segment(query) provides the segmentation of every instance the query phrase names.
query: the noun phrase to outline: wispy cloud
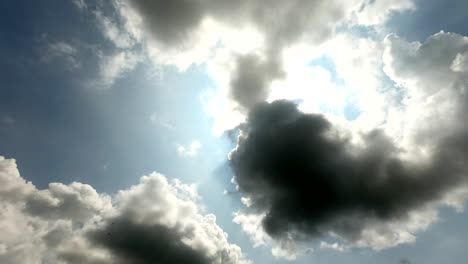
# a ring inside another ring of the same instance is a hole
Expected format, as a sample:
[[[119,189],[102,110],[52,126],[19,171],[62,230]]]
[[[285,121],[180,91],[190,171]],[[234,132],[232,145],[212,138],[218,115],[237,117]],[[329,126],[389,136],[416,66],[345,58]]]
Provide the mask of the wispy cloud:
[[[201,150],[202,145],[198,140],[194,140],[189,144],[185,145],[177,144],[177,153],[182,157],[194,157],[198,155],[200,148]]]
[[[81,67],[81,63],[79,57],[79,51],[77,47],[67,42],[63,41],[50,42],[45,39],[45,46],[42,50],[40,60],[44,63],[51,63],[60,60],[66,63],[66,66],[72,69],[77,69]]]

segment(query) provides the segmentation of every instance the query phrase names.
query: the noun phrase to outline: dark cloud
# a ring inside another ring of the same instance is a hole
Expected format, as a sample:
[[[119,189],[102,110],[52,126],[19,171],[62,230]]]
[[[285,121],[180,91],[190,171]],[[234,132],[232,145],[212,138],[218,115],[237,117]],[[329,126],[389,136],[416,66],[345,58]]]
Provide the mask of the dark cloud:
[[[192,239],[186,235],[180,232],[175,228],[170,228],[163,225],[144,225],[136,223],[125,217],[120,217],[108,221],[104,228],[94,231],[89,234],[90,240],[99,246],[103,246],[114,254],[122,259],[122,263],[143,264],[157,263],[160,264],[171,264],[175,263],[182,264],[207,264],[213,262],[207,256],[207,254],[196,250],[188,246],[181,241],[184,239]]]
[[[399,263],[402,264],[411,264],[411,262],[406,258],[402,258]]]
[[[264,33],[271,47],[282,47],[306,35],[312,40],[319,41],[328,37],[333,31],[336,23],[346,15],[354,4],[347,6],[339,1],[309,0],[296,0],[292,1],[272,0],[247,1],[211,0],[175,0],[171,1],[157,0],[126,0],[141,16],[143,24],[148,33],[156,39],[167,44],[177,45],[179,41],[184,41],[196,30],[203,20],[208,17],[213,18],[222,23],[238,27],[252,25]]]
[[[270,80],[280,75],[279,63],[272,63],[271,61],[265,62],[263,61],[257,56],[251,54],[237,57],[236,65],[236,69],[231,78],[231,97],[245,109],[249,109],[260,102],[264,101],[267,97],[269,92],[268,87]]]
[[[466,151],[468,144],[466,133],[455,137],[438,146],[434,156],[428,163],[418,163],[406,161],[398,157],[400,152],[381,131],[376,130],[362,136],[363,145],[351,144],[347,138],[339,135],[329,122],[321,115],[301,113],[293,103],[286,101],[277,101],[270,104],[264,103],[257,106],[250,112],[247,122],[241,125],[242,135],[239,139],[237,148],[231,153],[230,160],[240,192],[249,197],[253,208],[258,213],[264,213],[263,228],[273,238],[293,237],[297,239],[327,236],[333,233],[352,243],[362,239],[362,231],[374,223],[398,220],[407,218],[410,212],[443,197],[449,190],[466,181]]]
[[[151,34],[156,40],[165,45],[176,45],[187,40],[191,35],[194,30],[198,27],[205,15],[205,9],[203,11],[202,0],[175,0],[171,1],[159,0],[129,0],[130,4],[136,9],[143,19],[144,26],[147,32],[151,32]]]

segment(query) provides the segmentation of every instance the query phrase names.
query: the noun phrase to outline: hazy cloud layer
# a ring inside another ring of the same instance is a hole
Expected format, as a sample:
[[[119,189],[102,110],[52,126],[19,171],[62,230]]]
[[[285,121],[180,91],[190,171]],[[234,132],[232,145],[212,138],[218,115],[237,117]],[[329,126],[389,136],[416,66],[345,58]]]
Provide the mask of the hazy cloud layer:
[[[75,182],[69,185],[52,182],[47,190],[38,190],[31,183],[27,183],[19,174],[14,160],[0,157],[0,193],[2,210],[0,220],[0,262],[5,264],[22,263],[30,264],[39,263],[181,263],[249,263],[244,258],[239,247],[228,243],[226,234],[216,224],[215,215],[200,215],[196,201],[198,196],[194,186],[183,184],[176,180],[169,184],[164,176],[155,173],[142,177],[139,184],[120,192],[111,199],[109,195],[97,193],[91,186]]]
[[[413,221],[419,211],[426,214],[441,204],[446,204],[451,191],[466,185],[468,168],[466,162],[468,145],[468,131],[450,137],[434,146],[433,154],[429,160],[416,163],[400,158],[401,149],[396,148],[392,141],[381,131],[375,130],[362,136],[362,144],[353,144],[347,136],[342,135],[322,115],[306,114],[299,111],[294,103],[286,101],[277,101],[270,104],[266,103],[260,104],[250,112],[246,123],[241,125],[241,132],[236,149],[229,156],[239,190],[248,200],[248,204],[255,214],[262,216],[262,226],[264,231],[275,240],[300,240],[314,238],[339,238],[352,245],[359,246],[368,246],[378,249],[413,240],[403,236],[398,237],[400,229],[408,234],[426,228],[429,223],[422,221],[418,224]],[[428,218],[429,222],[436,218]]]

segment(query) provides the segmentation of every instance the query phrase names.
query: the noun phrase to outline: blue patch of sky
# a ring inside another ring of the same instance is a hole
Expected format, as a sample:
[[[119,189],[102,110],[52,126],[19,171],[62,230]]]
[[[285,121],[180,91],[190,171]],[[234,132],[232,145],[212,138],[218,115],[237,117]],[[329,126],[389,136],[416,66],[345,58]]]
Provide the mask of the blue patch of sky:
[[[336,28],[337,33],[343,33],[350,34],[356,37],[361,38],[366,38],[374,40],[381,40],[382,37],[381,32],[374,27],[373,26],[355,25],[349,26],[351,25],[340,25]]]
[[[80,73],[72,72],[62,65],[40,63],[40,58],[47,46],[41,41],[44,35],[63,38],[72,38],[93,35],[92,31],[87,33],[87,23],[68,23],[67,21],[78,19],[70,3],[63,1],[21,1],[0,3],[0,9],[4,11],[0,19],[0,36],[4,41],[0,41],[0,68],[2,83],[1,87],[0,108],[1,115],[11,120],[8,124],[2,123],[0,129],[0,147],[2,155],[17,158],[19,163],[25,174],[37,179],[37,184],[43,187],[50,181],[58,179],[56,175],[49,172],[65,166],[68,162],[62,152],[73,152],[73,145],[87,144],[67,137],[68,133],[83,133],[82,139],[97,125],[84,119],[79,109],[89,109],[90,105],[85,99],[85,95],[79,88],[75,80],[81,77]],[[66,160],[58,159],[54,161],[47,162],[47,158],[62,157]],[[63,170],[61,174],[73,177],[69,172]],[[81,128],[87,127],[86,132]]]
[[[420,41],[422,42],[431,35],[439,32],[442,30],[446,32],[452,32],[467,36],[468,34],[468,17],[467,13],[468,7],[468,1],[460,0],[415,0],[416,8],[414,11],[409,11],[401,13],[396,13],[388,23],[389,30],[396,33],[409,41]]]
[[[325,55],[311,61],[308,65],[312,67],[317,66],[321,67],[329,72],[331,77],[331,80],[338,85],[344,85],[344,81],[339,75],[336,70],[336,66],[333,60],[333,59],[328,56]]]
[[[334,61],[330,57],[325,55],[313,60],[309,64],[310,67],[320,67],[324,69],[329,72],[332,82],[335,83],[339,87],[345,87],[345,82],[339,75],[336,70],[336,66]],[[359,116],[361,112],[357,105],[353,102],[348,99],[342,110],[344,115],[346,119],[350,120],[354,120]],[[320,107],[322,112],[331,112],[334,114],[341,114],[339,113],[333,112],[334,110],[329,108],[327,105],[321,105]]]

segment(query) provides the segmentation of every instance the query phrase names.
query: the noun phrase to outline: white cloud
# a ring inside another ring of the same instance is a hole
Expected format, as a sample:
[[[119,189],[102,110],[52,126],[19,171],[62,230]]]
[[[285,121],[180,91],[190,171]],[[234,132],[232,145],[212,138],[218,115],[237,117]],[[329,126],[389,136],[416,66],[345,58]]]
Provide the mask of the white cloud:
[[[99,74],[98,81],[92,84],[104,88],[109,88],[113,86],[116,81],[121,78],[127,73],[133,70],[138,64],[142,59],[138,54],[130,51],[120,51],[122,52],[117,52],[111,55],[100,55],[99,68]]]
[[[120,28],[117,23],[110,18],[105,16],[102,12],[96,11],[94,13],[96,17],[98,24],[99,28],[106,38],[110,41],[118,48],[124,49],[128,48],[132,48],[136,43],[136,41],[131,33],[125,30]]]
[[[81,11],[87,10],[88,7],[85,1],[86,0],[72,0],[72,3]]]
[[[458,53],[451,66],[450,67],[451,70],[457,72],[468,72],[468,51],[464,51],[466,52],[462,52]]]
[[[292,239],[284,239],[276,240],[272,238],[263,230],[262,225],[262,221],[265,216],[266,215],[248,214],[241,212],[234,212],[233,222],[240,225],[242,229],[250,238],[254,246],[254,247],[265,246],[271,246],[271,252],[274,257],[279,258],[283,258],[289,260],[294,260],[301,255],[307,252],[309,250],[303,246],[298,244]]]
[[[204,261],[199,263],[249,263],[243,256],[239,247],[228,242],[226,233],[217,225],[215,215],[201,215],[197,202],[198,196],[193,185],[186,185],[176,180],[171,183],[162,175],[155,173],[142,177],[140,183],[126,190],[122,190],[112,197],[106,194],[99,194],[91,186],[75,182],[69,185],[54,182],[46,190],[39,190],[20,176],[14,160],[0,157],[0,205],[2,209],[0,213],[0,262],[5,264],[22,263],[32,264],[47,263],[127,263],[135,261],[155,262],[152,250],[162,250],[156,246],[160,235],[165,235],[175,241],[160,241],[168,245],[164,263],[171,263],[171,259],[181,259],[185,253],[194,257],[193,261]],[[138,238],[131,235],[134,230],[145,230]],[[136,239],[131,246],[125,243],[126,239]],[[134,248],[135,244],[147,249],[142,251]],[[139,241],[145,241],[153,243],[142,245]],[[112,240],[107,239],[109,235],[115,236]],[[124,240],[119,240],[120,234]]]
[[[153,62],[156,67],[165,66],[176,66],[178,70],[185,71],[193,64],[206,64],[209,74],[216,86],[203,101],[208,114],[215,119],[213,131],[216,135],[239,124],[244,118],[239,106],[232,97],[231,90],[236,58],[241,55],[252,54],[263,56],[268,60],[272,52],[281,55],[287,47],[309,42],[309,49],[316,49],[318,44],[332,36],[336,28],[346,24],[353,25],[360,24],[380,27],[393,13],[408,10],[414,7],[413,1],[408,0],[390,1],[375,1],[361,0],[345,1],[339,0],[331,1],[308,1],[296,0],[291,3],[282,1],[252,1],[245,4],[233,4],[228,1],[199,1],[190,2],[178,1],[174,6],[174,10],[162,1],[126,0],[113,0],[118,17],[97,13],[99,24],[104,35],[117,47],[132,51],[137,44],[142,47],[141,55]],[[285,91],[291,90],[291,85],[298,85],[291,73],[294,69],[285,69],[287,86],[283,85]],[[361,54],[366,51],[366,47],[357,47],[340,54],[349,57],[357,51]],[[342,96],[337,102],[334,96],[328,96],[330,107],[335,108],[345,100]],[[373,116],[375,124],[380,117],[375,111],[369,110],[364,114]],[[367,102],[373,101],[377,105],[376,96],[368,96]],[[159,9],[166,10],[164,15],[155,15]],[[356,78],[366,71],[361,70],[359,74],[348,74]],[[192,11],[186,15],[181,15],[190,7]],[[238,23],[239,17],[243,18],[244,23]],[[274,18],[268,15],[272,13],[278,14]],[[281,97],[293,97],[290,93]],[[324,82],[312,83],[318,86]],[[350,67],[356,72],[358,67]],[[275,98],[279,95],[271,95],[270,98]],[[272,49],[276,42],[279,46]],[[277,21],[281,21],[281,25],[276,25]],[[267,83],[269,91],[271,83]]]
[[[466,92],[468,80],[468,71],[463,68],[463,61],[464,53],[468,47],[468,37],[450,33],[441,32],[431,36],[423,43],[417,42],[409,43],[395,35],[388,35],[384,41],[385,51],[383,58],[385,72],[402,90],[404,98],[400,106],[395,108],[389,117],[388,126],[394,130],[395,136],[404,147],[412,154],[420,154],[413,157],[419,158],[427,156],[435,142],[439,142],[447,138],[452,133],[465,129],[464,124],[459,122],[466,110]]]
[[[76,69],[81,67],[81,64],[78,58],[78,54],[79,52],[77,48],[71,44],[63,41],[54,42],[50,42],[46,41],[46,46],[44,51],[42,52],[40,60],[44,63],[50,63],[56,60],[61,60],[65,61],[67,66],[71,69]]]
[[[349,249],[345,246],[341,244],[334,242],[336,243],[329,243],[322,241],[321,241],[320,245],[320,249],[328,249],[337,251],[342,252],[344,252],[348,250]]]
[[[254,54],[262,57],[268,61],[272,55],[280,57],[292,46],[308,43],[308,52],[318,49],[317,45],[333,36],[336,27],[359,25],[380,26],[394,13],[412,9],[414,5],[412,0],[382,1],[355,0],[351,1],[336,0],[332,1],[308,1],[298,0],[291,2],[258,0],[243,4],[233,4],[228,1],[176,1],[173,9],[162,1],[128,0],[113,0],[112,5],[115,9],[113,13],[106,13],[98,10],[94,12],[98,26],[103,34],[117,49],[112,56],[101,56],[100,69],[100,86],[109,87],[121,76],[132,70],[139,61],[149,59],[155,68],[174,66],[180,71],[185,71],[193,64],[204,64],[215,86],[206,91],[203,100],[207,113],[214,118],[213,134],[219,135],[243,121],[245,117],[238,103],[232,97],[232,81],[237,58],[247,54]],[[303,108],[318,110],[317,104],[326,104],[326,109],[342,114],[342,105],[352,98],[349,91],[344,91],[331,82],[326,82],[326,77],[314,70],[322,80],[316,81],[316,76],[299,76],[297,69],[305,75],[311,70],[306,67],[290,64],[285,66],[285,79],[278,78],[278,82],[271,83],[268,79],[266,90],[275,89],[269,98],[291,98],[309,94]],[[337,41],[330,42],[327,49],[334,52],[337,65],[344,61],[340,57],[352,59],[352,65],[344,71],[350,79],[356,79],[360,76],[369,76],[364,74],[368,68],[362,69],[355,67],[357,57],[365,57],[376,48],[360,43],[358,48],[349,37],[339,45]],[[382,110],[375,107],[362,113],[362,122],[368,125],[381,122]],[[334,89],[322,89],[317,93],[313,93],[304,85],[299,85],[301,77],[307,77],[308,84],[318,87],[324,86]],[[362,91],[361,95],[366,94],[365,102],[377,105],[383,98]],[[358,85],[348,83],[346,89],[360,90],[359,86],[363,84],[374,87],[372,78],[367,78]],[[155,15],[159,9],[165,10],[165,15]],[[340,45],[341,54],[332,50]],[[283,56],[285,61],[291,61],[291,57]],[[354,48],[345,48],[350,42]],[[277,86],[282,86],[282,92],[278,92]],[[187,8],[190,12],[182,16]],[[337,91],[341,96],[333,96]],[[320,96],[322,102],[316,102]],[[274,12],[276,16],[268,16]]]
[[[163,127],[167,129],[174,129],[174,125],[171,124],[165,117],[161,115],[156,113],[152,113],[149,117],[149,118],[151,122],[152,123],[159,126]]]
[[[381,25],[387,22],[387,21],[393,14],[393,13],[406,11],[413,10],[416,8],[414,0],[379,0],[375,1],[363,1],[363,5],[361,9],[357,12],[356,17],[356,22],[360,25],[370,26]]]
[[[201,150],[202,145],[198,140],[194,140],[189,144],[185,145],[177,144],[177,153],[182,157],[194,157],[198,155],[200,148]]]

